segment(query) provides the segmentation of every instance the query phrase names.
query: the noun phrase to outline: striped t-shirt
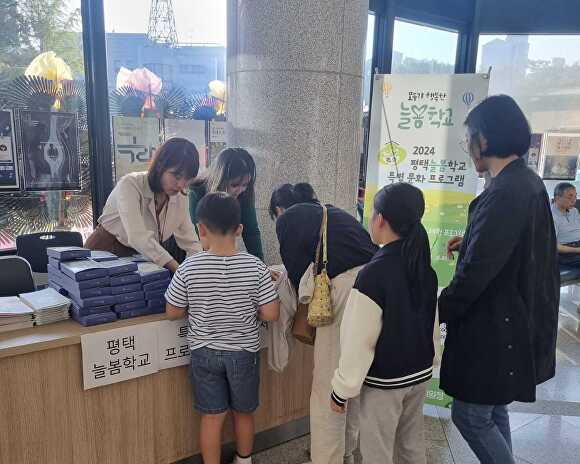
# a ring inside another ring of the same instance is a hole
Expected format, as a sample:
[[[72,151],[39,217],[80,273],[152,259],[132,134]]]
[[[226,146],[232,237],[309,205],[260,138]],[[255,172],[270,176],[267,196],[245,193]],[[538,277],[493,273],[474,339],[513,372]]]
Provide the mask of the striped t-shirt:
[[[261,260],[247,253],[240,252],[232,256],[218,256],[205,251],[189,257],[177,270],[165,295],[167,302],[175,307],[188,308],[189,327],[188,340],[191,351],[204,347],[217,350],[258,352],[260,346],[260,336],[258,314],[258,307],[270,303],[278,298],[272,282],[269,270]]]

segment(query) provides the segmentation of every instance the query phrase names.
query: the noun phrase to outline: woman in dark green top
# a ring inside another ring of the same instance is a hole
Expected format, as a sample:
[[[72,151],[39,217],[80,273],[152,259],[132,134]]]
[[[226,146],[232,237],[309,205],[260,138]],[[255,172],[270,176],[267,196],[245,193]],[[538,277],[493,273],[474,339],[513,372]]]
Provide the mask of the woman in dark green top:
[[[219,191],[226,192],[239,200],[241,208],[243,229],[242,236],[247,252],[263,260],[264,259],[260,231],[258,225],[255,207],[255,197],[254,188],[256,176],[256,167],[253,158],[244,148],[227,148],[221,152],[206,174],[201,176],[195,180],[190,188],[189,202],[192,222],[197,226],[196,214],[197,204],[206,194]]]

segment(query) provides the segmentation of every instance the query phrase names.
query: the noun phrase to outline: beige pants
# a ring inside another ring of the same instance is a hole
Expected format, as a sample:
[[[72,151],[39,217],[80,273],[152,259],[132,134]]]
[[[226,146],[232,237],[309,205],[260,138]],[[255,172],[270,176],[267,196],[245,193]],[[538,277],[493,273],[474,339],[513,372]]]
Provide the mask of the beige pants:
[[[361,403],[361,452],[364,464],[426,464],[426,458],[424,436],[424,425],[423,408],[428,381],[415,386],[393,390],[382,390],[363,386],[360,397]]]
[[[354,463],[353,456],[353,451],[357,449],[359,433],[359,419],[360,403],[358,398],[348,401],[346,415],[333,412],[330,407],[330,399],[332,390],[331,381],[338,366],[340,355],[340,325],[345,307],[349,296],[360,268],[355,268],[338,276],[331,281],[331,294],[335,317],[334,324],[317,329],[314,350],[314,364],[313,381],[310,402],[311,452],[312,464],[333,464]]]

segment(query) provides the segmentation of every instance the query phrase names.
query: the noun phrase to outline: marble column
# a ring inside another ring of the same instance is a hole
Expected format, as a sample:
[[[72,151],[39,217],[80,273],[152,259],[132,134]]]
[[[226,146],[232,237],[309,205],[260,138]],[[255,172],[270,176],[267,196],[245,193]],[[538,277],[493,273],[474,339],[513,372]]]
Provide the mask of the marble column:
[[[285,183],[310,182],[321,200],[345,209],[354,214],[357,195],[361,139],[363,64],[369,0],[228,0],[227,78],[228,82],[228,146],[243,146],[255,157],[258,172],[256,199],[259,219],[268,264],[279,261],[274,224],[268,217],[269,198],[274,188]]]

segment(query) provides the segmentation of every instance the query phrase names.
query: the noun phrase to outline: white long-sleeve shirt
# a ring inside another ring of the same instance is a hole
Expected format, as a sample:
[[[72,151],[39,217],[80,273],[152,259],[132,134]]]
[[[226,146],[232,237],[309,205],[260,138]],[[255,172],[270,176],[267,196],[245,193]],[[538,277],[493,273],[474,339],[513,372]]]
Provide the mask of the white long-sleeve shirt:
[[[159,237],[157,218],[155,208],[154,194],[149,185],[146,171],[129,174],[120,179],[108,198],[102,214],[98,221],[103,228],[116,237],[119,242],[126,246],[134,249],[147,257],[160,266],[164,266],[174,258],[159,244],[174,235],[178,246],[189,255],[202,251],[202,247],[191,220],[188,207],[188,197],[180,194],[170,197],[167,206],[167,212],[161,212],[161,237]]]

